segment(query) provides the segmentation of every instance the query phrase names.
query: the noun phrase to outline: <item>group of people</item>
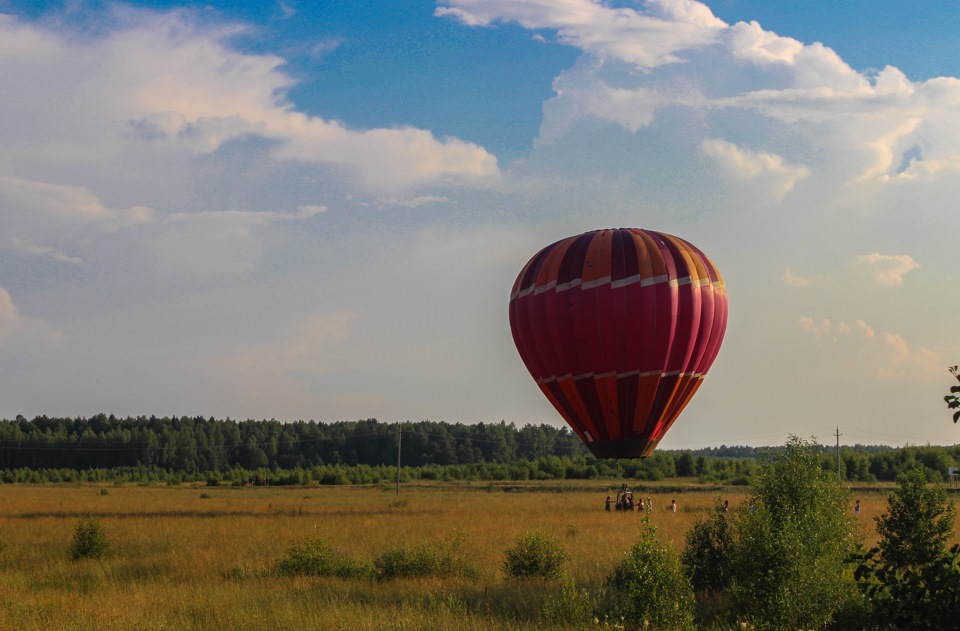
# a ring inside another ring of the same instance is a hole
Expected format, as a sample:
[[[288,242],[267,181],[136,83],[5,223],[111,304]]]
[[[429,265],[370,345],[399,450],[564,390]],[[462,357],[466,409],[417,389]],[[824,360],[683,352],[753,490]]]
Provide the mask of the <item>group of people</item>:
[[[605,510],[610,511],[614,509],[617,511],[633,511],[635,507],[641,512],[653,510],[653,504],[651,498],[648,496],[645,501],[641,497],[635,500],[633,492],[624,485],[617,494],[616,500],[613,500],[609,494],[606,498]],[[678,508],[676,500],[672,500],[668,508],[669,512],[677,512]],[[855,515],[859,516],[861,509],[861,504],[859,499],[857,499],[854,506],[854,511]],[[729,512],[729,500],[724,500],[719,509],[723,512]],[[755,501],[751,498],[749,502],[748,508],[751,513],[755,510]]]
[[[653,512],[653,504],[652,499],[648,496],[645,501],[641,498],[634,498],[634,494],[624,485],[617,494],[616,500],[613,500],[609,494],[606,498],[605,510],[610,511],[614,509],[617,511],[633,511],[635,507],[640,512],[648,511]],[[672,512],[677,512],[677,507],[676,500],[672,500],[668,510]]]

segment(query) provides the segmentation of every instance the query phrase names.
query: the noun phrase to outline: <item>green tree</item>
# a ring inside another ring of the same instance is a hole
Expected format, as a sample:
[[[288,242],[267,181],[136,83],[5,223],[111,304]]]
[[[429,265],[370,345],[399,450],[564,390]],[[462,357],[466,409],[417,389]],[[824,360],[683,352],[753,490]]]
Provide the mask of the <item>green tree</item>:
[[[880,555],[887,566],[906,568],[923,566],[947,555],[946,543],[952,533],[955,516],[954,505],[948,501],[945,489],[939,484],[929,486],[922,470],[918,468],[899,476],[898,480],[899,488],[892,492],[888,499],[888,511],[876,518]]]
[[[877,518],[877,530],[880,537],[879,545],[861,556],[855,575],[859,586],[871,604],[872,620],[879,628],[914,629],[954,629],[960,610],[960,545],[947,550],[946,543],[951,534],[955,515],[953,504],[948,502],[945,490],[939,485],[929,486],[923,471],[919,467],[898,476],[899,487],[888,497],[888,511]]]
[[[855,519],[847,513],[849,498],[833,472],[825,472],[821,466],[819,445],[792,436],[783,449],[761,465],[756,474],[752,509],[738,512],[734,518],[734,544],[731,557],[732,594],[738,613],[763,629],[808,629],[827,625],[841,609],[856,597],[856,588],[845,562],[856,546]]]

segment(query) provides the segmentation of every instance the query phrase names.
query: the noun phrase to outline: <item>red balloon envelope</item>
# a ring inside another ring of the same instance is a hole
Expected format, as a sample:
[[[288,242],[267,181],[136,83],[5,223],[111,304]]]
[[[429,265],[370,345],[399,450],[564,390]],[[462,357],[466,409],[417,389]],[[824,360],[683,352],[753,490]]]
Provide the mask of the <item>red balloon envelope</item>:
[[[521,358],[547,398],[598,458],[633,458],[650,456],[663,436],[693,396],[718,353],[727,323],[727,298],[723,280],[713,263],[695,246],[675,236],[642,229],[606,229],[567,238],[542,249],[524,266],[514,285],[509,304],[510,326]]]

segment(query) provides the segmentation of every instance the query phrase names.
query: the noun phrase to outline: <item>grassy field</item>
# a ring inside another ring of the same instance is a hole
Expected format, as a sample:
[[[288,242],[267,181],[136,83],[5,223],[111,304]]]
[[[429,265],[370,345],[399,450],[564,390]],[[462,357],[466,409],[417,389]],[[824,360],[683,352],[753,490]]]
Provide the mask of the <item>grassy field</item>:
[[[539,615],[544,598],[559,592],[557,583],[519,583],[506,579],[501,569],[504,553],[522,533],[537,530],[562,542],[571,557],[566,568],[579,585],[599,585],[638,536],[640,514],[603,511],[604,498],[617,492],[595,482],[587,486],[468,486],[444,485],[403,487],[397,498],[392,487],[183,487],[0,485],[0,585],[0,629],[519,629],[544,627]],[[463,539],[457,554],[478,572],[476,577],[389,580],[277,577],[266,572],[290,547],[319,535],[336,550],[369,561],[388,547]],[[717,498],[728,499],[732,507],[746,501],[746,489],[728,490],[649,486],[639,494],[654,501],[651,520],[662,539],[681,549],[685,534],[698,515],[706,514]],[[87,514],[98,518],[112,544],[108,557],[73,561],[69,546],[79,519]],[[876,540],[873,518],[886,508],[885,491],[856,491],[863,504],[860,519],[866,543]],[[675,498],[679,512],[665,510]]]

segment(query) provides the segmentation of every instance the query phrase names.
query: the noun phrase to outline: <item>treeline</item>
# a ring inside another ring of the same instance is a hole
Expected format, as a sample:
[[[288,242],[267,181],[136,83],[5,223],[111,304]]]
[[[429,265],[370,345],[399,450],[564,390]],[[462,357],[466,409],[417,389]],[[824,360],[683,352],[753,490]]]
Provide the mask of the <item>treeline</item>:
[[[759,460],[775,449],[739,446],[677,451],[660,450],[647,460],[596,460],[570,430],[547,425],[469,424],[425,421],[388,424],[372,419],[336,423],[222,420],[199,417],[118,417],[102,414],[87,418],[46,418],[0,420],[0,478],[4,481],[176,481],[205,480],[214,483],[241,483],[264,479],[276,484],[347,484],[384,482],[396,478],[397,442],[401,442],[402,480],[494,480],[632,479],[652,481],[690,476],[702,481],[748,485]],[[948,468],[960,461],[960,447],[925,446],[900,448],[859,446],[841,448],[840,474],[846,481],[893,481],[899,474],[920,466],[930,481],[946,481]],[[838,463],[833,448],[822,447],[822,469],[836,472]]]

